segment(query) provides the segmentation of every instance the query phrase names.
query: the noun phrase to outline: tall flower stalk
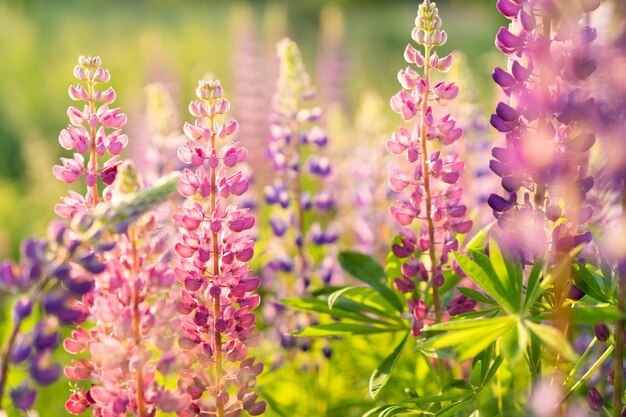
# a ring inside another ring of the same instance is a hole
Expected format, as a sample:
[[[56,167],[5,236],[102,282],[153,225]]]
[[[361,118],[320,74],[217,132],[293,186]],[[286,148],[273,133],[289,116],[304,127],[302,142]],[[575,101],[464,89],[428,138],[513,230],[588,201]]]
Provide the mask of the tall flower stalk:
[[[508,69],[495,68],[493,78],[508,99],[499,102],[490,122],[498,131],[506,135],[506,147],[493,147],[490,167],[502,180],[505,198],[492,193],[489,203],[512,250],[516,251],[524,262],[532,263],[536,257],[547,252],[555,260],[582,243],[589,243],[592,235],[583,227],[593,213],[585,197],[594,184],[594,178],[587,174],[589,152],[597,139],[590,129],[588,118],[596,114],[594,102],[582,85],[598,66],[589,56],[590,45],[595,37],[595,30],[581,23],[581,6],[557,8],[557,3],[528,0],[517,2],[501,0],[497,3],[498,10],[512,22],[508,28],[501,28],[496,38],[496,46],[509,57]]]
[[[189,365],[182,367],[180,383],[193,399],[186,411],[188,415],[239,416],[244,410],[251,415],[260,415],[265,411],[266,403],[257,400],[258,394],[250,391],[263,367],[260,363],[254,364],[254,357],[248,357],[248,347],[257,345],[260,335],[255,333],[255,317],[252,311],[260,304],[260,297],[253,292],[258,289],[260,281],[247,266],[254,253],[254,243],[247,232],[254,226],[255,218],[248,215],[248,210],[230,202],[233,198],[242,196],[249,188],[248,180],[239,170],[229,174],[230,169],[245,161],[248,151],[236,141],[219,146],[217,141],[227,139],[236,133],[239,124],[234,120],[223,123],[218,120],[229,110],[229,103],[222,95],[223,91],[219,81],[200,81],[196,93],[197,98],[189,104],[190,113],[197,118],[194,124],[185,123],[184,131],[190,141],[178,150],[179,159],[193,169],[185,169],[179,184],[179,192],[186,200],[174,216],[174,221],[180,231],[180,241],[175,247],[179,262],[176,272],[177,279],[184,284],[176,307],[182,315],[179,345],[185,352]]]
[[[441,28],[442,22],[435,4],[426,0],[419,6],[412,35],[413,40],[423,46],[424,55],[409,43],[405,51],[405,58],[407,62],[423,69],[423,77],[410,66],[399,72],[398,77],[403,89],[391,98],[391,107],[407,122],[417,119],[411,131],[404,127],[395,132],[387,144],[388,151],[395,155],[404,154],[411,170],[395,169],[389,179],[391,189],[401,194],[400,199],[389,208],[393,218],[403,229],[397,243],[392,248],[396,256],[409,259],[402,266],[402,278],[395,279],[395,286],[400,292],[413,294],[407,302],[412,314],[412,334],[418,337],[426,321],[442,322],[443,311],[439,288],[444,282],[444,271],[450,268],[449,253],[459,248],[456,233],[468,233],[473,223],[465,218],[467,207],[461,203],[462,189],[458,181],[465,164],[453,153],[444,156],[443,150],[435,147],[436,140],[442,147],[452,144],[461,137],[462,131],[448,113],[436,118],[434,105],[443,106],[458,95],[458,88],[452,83],[441,82],[433,83],[432,71],[445,72],[451,67],[452,55],[440,58],[433,49],[446,43],[447,35]],[[420,297],[419,281],[426,281],[431,293],[434,317],[428,317],[429,307]],[[409,227],[416,220],[421,223],[419,239]],[[443,361],[438,359],[440,377],[443,378]],[[426,254],[427,260],[420,259],[420,253]],[[455,314],[465,310],[456,308]]]
[[[69,87],[69,95],[72,100],[85,102],[82,110],[74,107],[69,107],[67,113],[71,124],[59,134],[59,142],[63,148],[75,151],[72,159],[61,157],[62,165],[54,166],[53,173],[57,178],[69,184],[84,176],[87,188],[85,198],[74,192],[62,200],[65,202],[55,207],[56,213],[62,217],[71,218],[75,214],[97,206],[101,199],[98,187],[98,180],[107,185],[113,184],[115,177],[120,154],[128,142],[128,137],[119,130],[126,124],[127,118],[118,108],[109,109],[109,105],[115,101],[116,95],[112,87],[102,91],[99,87],[110,80],[110,72],[103,68],[100,57],[80,56],[74,70],[74,75],[81,83]],[[98,158],[108,153],[111,157],[100,167]],[[85,168],[85,155],[89,158]]]
[[[280,68],[274,100],[274,113],[270,130],[268,153],[276,173],[275,182],[264,189],[266,203],[276,207],[269,221],[273,237],[267,248],[272,257],[264,269],[264,278],[278,299],[305,295],[311,286],[327,285],[336,278],[336,265],[334,259],[333,246],[340,236],[330,220],[336,204],[330,186],[332,179],[332,170],[329,158],[321,153],[328,143],[327,134],[316,124],[321,119],[321,109],[307,105],[315,96],[296,42],[285,38],[277,46]],[[296,344],[296,340],[288,334],[300,327],[309,325],[312,319],[311,315],[286,316],[278,304],[274,303],[268,307],[268,316],[274,323],[283,347],[292,349]],[[301,338],[297,344],[304,352],[310,349],[310,339]],[[330,354],[327,347],[324,354]]]
[[[181,354],[174,349],[179,318],[177,316],[171,288],[175,281],[174,273],[168,262],[168,232],[162,228],[156,212],[152,212],[129,224],[125,233],[115,236],[115,248],[102,257],[106,269],[96,279],[95,290],[86,297],[88,307],[95,324],[93,328],[78,327],[64,343],[66,351],[75,355],[86,355],[65,368],[66,377],[74,382],[87,381],[92,385],[85,389],[76,387],[66,404],[67,411],[77,415],[90,407],[96,415],[125,416],[130,412],[139,417],[153,415],[157,409],[166,412],[179,411],[191,404],[191,397],[179,391],[168,389],[157,381],[157,374],[165,380],[176,372]],[[141,185],[133,164],[125,161],[120,167],[112,192],[113,204],[141,191]]]
[[[416,277],[428,281],[431,286],[436,323],[442,320],[442,307],[438,289],[443,283],[442,266],[447,263],[449,251],[459,249],[455,233],[466,233],[471,229],[472,221],[464,219],[467,209],[460,201],[462,190],[458,183],[464,164],[456,154],[443,155],[442,151],[433,149],[435,139],[443,146],[451,144],[461,137],[462,130],[455,126],[455,122],[448,113],[435,120],[433,104],[444,105],[458,95],[458,88],[452,83],[432,82],[431,71],[445,72],[451,67],[452,55],[440,58],[433,49],[445,43],[448,35],[441,28],[441,19],[435,4],[426,0],[419,7],[415,28],[412,33],[413,40],[424,47],[424,55],[410,44],[406,47],[405,60],[423,70],[423,78],[410,66],[398,73],[399,80],[404,89],[391,98],[391,107],[407,122],[418,118],[411,131],[401,126],[387,143],[388,152],[397,155],[404,154],[413,171],[408,173],[402,170],[394,170],[389,179],[390,186],[393,190],[408,195],[407,199],[397,201],[389,210],[397,224],[405,228],[402,233],[401,245],[396,245],[395,252],[403,258],[410,257],[410,262],[403,265],[403,281],[396,284],[398,288],[414,290],[416,284],[412,281]],[[418,242],[420,251],[427,254],[429,263],[425,265],[413,256]],[[408,227],[415,220],[421,221],[420,241]],[[424,317],[420,314],[415,316],[414,335],[419,334]]]

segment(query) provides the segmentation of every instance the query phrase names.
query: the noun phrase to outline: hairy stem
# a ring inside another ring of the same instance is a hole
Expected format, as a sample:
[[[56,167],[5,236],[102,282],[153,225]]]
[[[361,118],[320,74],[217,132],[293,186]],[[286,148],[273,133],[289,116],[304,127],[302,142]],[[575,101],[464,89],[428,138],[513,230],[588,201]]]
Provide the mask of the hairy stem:
[[[89,174],[96,178],[97,174],[98,166],[96,147],[96,126],[90,126],[90,158],[88,164]],[[88,84],[90,116],[95,113],[95,101],[93,100],[94,92],[94,85],[93,81],[89,81]],[[99,195],[97,181],[96,179],[92,185],[88,188],[90,188],[93,200],[93,208],[99,203]],[[87,201],[87,205],[91,202]]]
[[[420,137],[422,171],[424,186],[426,218],[430,242],[429,249],[431,284],[434,280],[436,263],[435,230],[431,212],[432,197],[430,187],[430,177],[428,161],[427,134],[427,127],[424,120],[428,109],[429,96],[430,90],[430,61],[431,47],[426,45],[425,52],[424,79],[426,83],[426,89],[423,95],[422,100],[420,127]],[[441,304],[438,287],[432,284],[432,290],[433,304],[435,312],[435,318],[437,323],[441,322]],[[444,364],[442,359],[437,359],[438,369],[441,382],[443,382],[444,372]]]
[[[139,296],[136,284],[138,280],[138,262],[137,239],[135,226],[130,226],[129,231],[129,238],[132,250],[132,270],[133,280],[131,293],[132,301],[132,327],[135,345],[137,348],[141,349],[142,340],[141,335],[139,300]],[[135,371],[136,387],[137,417],[146,417],[144,393],[144,380],[143,369],[140,365]]]
[[[613,411],[613,415],[617,417],[621,416],[622,409],[623,405],[622,400],[623,396],[624,350],[624,320],[620,319],[616,321],[614,334],[615,344],[614,381]],[[626,268],[618,268],[617,309],[623,314],[625,310],[626,271],[623,270]],[[622,234],[626,229],[626,180],[622,185],[621,203],[622,207]]]
[[[224,406],[221,395],[222,363],[222,335],[217,329],[217,325],[221,310],[220,297],[215,297],[213,306],[214,324],[215,352],[215,375],[218,398],[217,403],[217,412],[216,417],[224,417]],[[219,275],[219,260],[220,256],[219,249],[219,238],[217,232],[212,232],[212,247],[213,263],[212,274],[216,285],[219,285],[218,279]],[[210,214],[215,213],[217,208],[216,177],[217,168],[210,168],[210,175],[211,186],[210,199]],[[210,116],[209,120],[211,132],[210,142],[211,152],[216,149],[215,138],[214,116]]]

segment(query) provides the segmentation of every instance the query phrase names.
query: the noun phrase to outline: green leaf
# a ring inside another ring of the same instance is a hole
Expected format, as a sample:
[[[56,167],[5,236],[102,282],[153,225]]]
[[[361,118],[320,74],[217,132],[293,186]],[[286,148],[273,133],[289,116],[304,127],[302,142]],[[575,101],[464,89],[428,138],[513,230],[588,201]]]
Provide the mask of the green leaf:
[[[383,388],[389,380],[391,373],[408,338],[409,334],[407,331],[407,333],[400,342],[394,349],[374,371],[371,376],[369,383],[369,392],[373,399],[377,398]]]
[[[369,312],[381,316],[385,316],[402,322],[401,313],[385,298],[372,288],[368,287],[359,287],[353,286],[351,287],[346,287],[330,295],[328,301],[329,306],[332,310],[336,305],[349,310],[355,309],[360,312]]]
[[[357,279],[367,284],[378,292],[394,306],[401,311],[404,307],[403,303],[398,297],[396,293],[387,286],[385,270],[376,260],[369,256],[356,252],[341,252],[339,255],[339,262],[344,270]]]
[[[463,361],[472,357],[489,347],[489,345],[516,326],[518,319],[516,316],[506,316],[486,319],[473,319],[460,321],[456,323],[447,322],[428,327],[424,330],[452,330],[443,334],[432,337],[419,344],[420,349],[425,348],[429,349],[438,348],[443,348],[449,346],[456,346],[455,350],[458,354],[458,360]]]
[[[299,336],[321,337],[336,336],[344,336],[370,334],[396,332],[405,329],[393,327],[378,327],[348,323],[327,323],[308,327],[295,332],[292,334]]]
[[[501,306],[509,312],[512,313],[516,311],[513,306],[506,297],[506,294],[499,280],[490,275],[483,267],[473,260],[461,253],[455,252],[454,257],[461,268],[475,283]],[[480,259],[480,254],[476,252],[474,255],[476,260]],[[481,256],[486,259],[481,259],[482,263],[490,261],[483,255]]]
[[[474,289],[466,287],[457,287],[457,290],[466,296],[479,302],[487,304],[496,305],[495,301],[489,298],[482,293]]]
[[[289,298],[281,300],[282,303],[286,305],[300,310],[309,311],[352,320],[360,322],[383,324],[388,324],[387,322],[365,315],[357,311],[350,311],[337,306],[332,311],[328,306],[327,302],[324,300],[313,298]]]
[[[497,221],[493,221],[481,229],[469,240],[465,246],[465,251],[475,251],[485,248],[483,243],[487,237],[491,229]]]
[[[489,369],[489,370],[482,382],[483,387],[488,385],[488,384],[491,380],[496,374],[498,370],[504,359],[502,355],[498,355],[494,360],[494,361]]]
[[[449,359],[455,357],[455,352],[453,346],[448,347],[435,349],[430,349],[422,348],[418,347],[421,352],[425,355],[432,358],[441,359]]]
[[[404,402],[402,403],[422,404],[438,403],[443,402],[452,401],[468,397],[467,392],[461,392],[459,393],[455,393],[425,396],[421,396],[402,401]]]
[[[543,260],[537,260],[534,264],[529,275],[527,283],[526,292],[526,297],[524,302],[523,311],[527,311],[531,308],[541,295],[543,293],[543,289],[540,285],[543,269],[544,265]]]
[[[529,330],[541,340],[547,347],[551,349],[553,353],[558,354],[567,360],[572,361],[576,360],[576,354],[570,344],[560,331],[553,327],[526,321],[525,323]]]
[[[584,324],[592,324],[614,322],[620,319],[626,319],[626,314],[620,313],[615,306],[586,306],[576,305],[572,312],[572,320],[577,323]]]
[[[459,330],[475,328],[497,326],[505,322],[510,322],[514,316],[501,316],[503,317],[491,318],[484,318],[464,319],[460,320],[454,318],[445,322],[426,326],[422,331],[442,331]]]
[[[435,414],[435,417],[447,417],[455,415],[458,412],[462,410],[467,407],[469,402],[472,398],[472,396],[468,396],[468,397],[464,399],[457,403],[452,404],[446,407],[441,409],[440,411]]]
[[[610,297],[602,289],[602,280],[597,278],[588,268],[577,263],[573,263],[571,267],[572,275],[575,285],[589,296],[599,301],[607,303],[612,301]]]

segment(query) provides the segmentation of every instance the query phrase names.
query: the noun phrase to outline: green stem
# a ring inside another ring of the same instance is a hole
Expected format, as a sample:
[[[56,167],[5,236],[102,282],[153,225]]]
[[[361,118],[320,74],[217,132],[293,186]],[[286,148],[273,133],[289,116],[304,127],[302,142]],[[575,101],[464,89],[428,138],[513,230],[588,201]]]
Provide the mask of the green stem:
[[[590,343],[585,351],[581,356],[568,375],[565,380],[563,384],[565,386],[576,373],[580,367],[584,362],[584,361],[595,345],[598,340],[595,336],[594,338]]]
[[[422,98],[421,116],[420,125],[420,141],[422,157],[421,158],[424,192],[425,201],[426,219],[430,243],[429,251],[431,283],[433,282],[437,261],[436,257],[435,236],[435,229],[431,211],[432,198],[430,187],[430,168],[428,164],[427,127],[424,120],[428,109],[429,96],[430,90],[430,64],[431,46],[425,46],[424,79],[426,83],[426,88]],[[438,288],[433,283],[432,288],[432,292],[433,304],[435,312],[435,319],[436,323],[440,323],[442,318],[440,297]],[[443,359],[437,358],[437,364],[440,381],[443,386],[445,370]]]
[[[571,395],[587,381],[591,376],[604,362],[611,354],[614,350],[614,346],[610,345],[602,355],[582,377],[571,387],[565,395],[561,402],[561,404]]]
[[[614,381],[613,412],[613,417],[620,417],[622,412],[623,404],[622,400],[623,396],[624,350],[624,320],[620,319],[616,321],[614,334],[615,344]],[[625,311],[626,272],[623,272],[624,268],[618,268],[617,308],[622,315]],[[622,234],[626,229],[626,181],[622,185],[621,203],[622,211]]]

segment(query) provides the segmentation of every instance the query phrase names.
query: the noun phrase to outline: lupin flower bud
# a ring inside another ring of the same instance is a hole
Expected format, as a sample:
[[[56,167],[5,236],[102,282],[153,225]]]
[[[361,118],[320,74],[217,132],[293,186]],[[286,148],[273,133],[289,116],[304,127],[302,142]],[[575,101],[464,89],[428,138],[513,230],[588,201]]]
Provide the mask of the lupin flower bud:
[[[587,402],[589,406],[593,411],[597,411],[601,410],[604,404],[604,401],[599,391],[594,387],[592,387],[587,394],[586,399],[587,397]]]
[[[410,259],[402,267],[403,279],[396,279],[396,289],[402,292],[415,294],[408,302],[414,317],[413,335],[418,336],[426,320],[440,322],[442,315],[438,287],[443,284],[443,268],[449,268],[449,251],[459,249],[456,234],[468,233],[473,223],[465,218],[467,207],[461,203],[462,190],[459,180],[464,164],[455,153],[444,155],[443,149],[460,138],[462,131],[449,114],[435,115],[437,103],[440,107],[456,97],[459,89],[452,83],[432,83],[431,70],[446,71],[451,63],[451,57],[442,62],[432,50],[434,46],[442,45],[447,40],[436,5],[429,0],[425,0],[419,7],[412,35],[414,40],[424,47],[424,55],[416,51],[412,45],[407,46],[405,56],[409,61],[424,69],[424,78],[411,68],[400,72],[399,77],[404,89],[391,98],[391,106],[406,122],[418,118],[412,130],[401,127],[387,143],[387,150],[394,155],[403,155],[415,168],[410,171],[395,169],[389,177],[390,188],[399,193],[399,200],[390,207],[391,217],[403,228],[404,242],[408,243],[406,236],[416,238],[409,228],[415,220],[420,220],[421,226],[419,244],[420,252],[428,254],[428,260],[417,258],[414,244],[394,247],[394,255]],[[429,307],[419,298],[418,284],[422,277],[431,282],[433,291],[434,317],[427,317]],[[450,307],[451,315],[474,308],[458,299]],[[427,143],[438,139],[442,150],[433,151]],[[404,75],[411,72],[413,80],[407,84]]]
[[[247,154],[239,144],[227,141],[237,131],[237,121],[220,122],[229,105],[218,81],[200,81],[196,93],[197,99],[190,104],[190,112],[197,118],[194,124],[186,123],[184,130],[190,141],[179,149],[179,159],[190,167],[185,170],[179,185],[179,191],[186,199],[173,219],[180,232],[179,242],[175,246],[178,264],[175,277],[184,285],[176,308],[183,316],[180,325],[182,334],[177,343],[190,361],[181,368],[179,386],[192,398],[182,412],[186,415],[212,415],[219,417],[238,415],[244,410],[252,415],[262,414],[266,406],[264,402],[245,396],[254,387],[256,378],[264,366],[248,356],[248,348],[259,343],[259,335],[254,333],[255,321],[252,311],[260,304],[260,297],[253,293],[258,289],[260,280],[252,274],[247,264],[254,254],[254,244],[248,232],[254,224],[254,218],[249,215],[248,210],[232,203],[234,198],[242,195],[248,190],[248,180],[241,172],[231,168],[244,161]],[[242,149],[235,158],[231,158],[231,149]]]

